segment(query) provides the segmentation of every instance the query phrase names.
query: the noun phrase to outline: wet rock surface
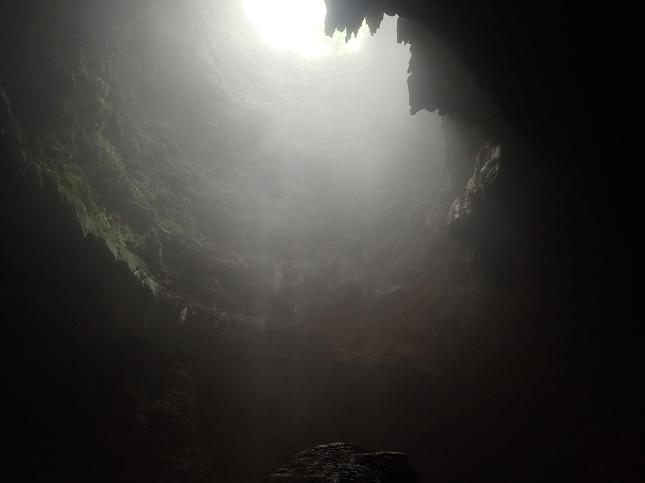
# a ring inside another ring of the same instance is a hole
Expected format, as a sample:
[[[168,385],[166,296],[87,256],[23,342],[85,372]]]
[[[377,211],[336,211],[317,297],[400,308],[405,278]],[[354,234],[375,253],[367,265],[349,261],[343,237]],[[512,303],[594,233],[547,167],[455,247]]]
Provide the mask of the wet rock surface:
[[[347,483],[420,483],[419,477],[416,472],[409,464],[405,454],[394,452],[385,452],[371,453],[357,445],[346,443],[334,443],[318,446],[302,452],[297,455],[292,462],[282,467],[266,479],[264,483],[307,483],[324,482]]]
[[[510,244],[510,240],[505,240],[503,236],[505,229],[499,215],[499,208],[494,198],[503,182],[499,177],[502,164],[502,145],[492,146],[486,142],[481,148],[476,160],[474,173],[467,183],[465,193],[460,194],[451,206],[447,219],[447,232],[453,238],[471,247],[471,256],[498,285],[504,288],[510,285],[515,275],[514,263],[507,248]]]

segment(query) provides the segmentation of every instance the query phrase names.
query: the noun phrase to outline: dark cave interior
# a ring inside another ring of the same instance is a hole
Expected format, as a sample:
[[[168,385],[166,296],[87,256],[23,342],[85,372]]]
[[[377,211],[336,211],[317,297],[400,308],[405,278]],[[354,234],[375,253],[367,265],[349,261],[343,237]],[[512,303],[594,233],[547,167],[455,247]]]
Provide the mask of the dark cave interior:
[[[645,480],[645,331],[639,313],[643,293],[639,164],[643,78],[638,67],[642,42],[636,5],[620,2],[523,4],[507,1],[327,0],[326,32],[358,30],[365,18],[371,32],[358,53],[313,59],[267,48],[243,13],[242,0],[48,0],[4,0],[0,2],[0,298],[2,317],[3,452],[5,481],[260,482],[307,448],[334,442],[354,443],[373,451],[402,451],[423,482],[499,481],[636,482]],[[385,473],[363,479],[289,479],[274,475],[268,481],[411,481]],[[351,461],[372,461],[347,446]]]

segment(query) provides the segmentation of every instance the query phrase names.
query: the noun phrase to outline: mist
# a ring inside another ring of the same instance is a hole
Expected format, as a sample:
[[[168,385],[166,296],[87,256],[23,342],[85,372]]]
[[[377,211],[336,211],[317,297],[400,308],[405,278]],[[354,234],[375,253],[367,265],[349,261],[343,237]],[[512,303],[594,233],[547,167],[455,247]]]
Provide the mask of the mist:
[[[243,245],[232,248],[291,262],[281,271],[298,270],[297,262],[333,258],[333,264],[355,267],[356,272],[364,271],[364,260],[382,257],[389,250],[395,256],[397,234],[404,230],[407,218],[425,216],[429,203],[429,194],[439,189],[443,143],[439,116],[425,112],[410,117],[407,96],[407,66],[410,48],[396,43],[396,19],[388,18],[375,36],[366,38],[359,51],[334,58],[304,59],[286,51],[266,66],[264,88],[273,108],[271,121],[254,131],[255,143],[245,146],[233,138],[234,145],[240,145],[237,171],[225,183],[236,188],[245,225]],[[406,280],[381,280],[380,295]],[[377,284],[360,272],[352,277],[364,287]],[[412,269],[412,258],[419,253],[410,253],[407,260],[397,260]],[[419,223],[416,243],[421,251],[423,242]],[[259,95],[255,100],[259,105],[263,99]],[[298,300],[302,308],[308,300]],[[372,273],[374,279],[384,275]]]
[[[629,49],[638,44],[628,24],[614,27],[602,9],[569,10],[558,4],[520,7],[504,0],[452,2],[295,1],[189,0],[137,1],[11,0],[0,3],[0,292],[2,375],[8,416],[5,436],[9,481],[231,482],[334,481],[342,474],[356,482],[555,481],[641,481],[643,477],[643,326],[638,308],[642,260],[638,236],[637,137],[630,116],[641,88]]]

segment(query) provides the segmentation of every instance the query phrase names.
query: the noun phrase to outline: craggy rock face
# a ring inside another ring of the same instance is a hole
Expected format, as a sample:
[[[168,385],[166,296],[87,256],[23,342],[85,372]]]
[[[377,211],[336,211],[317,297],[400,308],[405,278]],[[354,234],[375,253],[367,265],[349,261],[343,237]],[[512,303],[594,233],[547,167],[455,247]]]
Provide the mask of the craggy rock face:
[[[175,2],[151,13],[146,2],[81,6],[62,0],[49,10],[36,2],[3,6],[6,36],[6,47],[0,54],[8,68],[0,78],[2,141],[14,160],[54,180],[63,197],[74,204],[83,230],[102,239],[118,259],[126,260],[134,275],[159,295],[215,316],[220,311],[256,325],[263,319],[370,299],[412,284],[433,260],[427,256],[429,240],[445,236],[442,225],[425,226],[427,213],[445,209],[445,172],[440,117],[425,112],[413,117],[408,115],[406,72],[409,48],[396,44],[396,20],[389,19],[359,58],[300,59],[266,49],[252,30],[238,1],[188,3],[184,10]],[[17,55],[21,45],[29,44],[35,59]],[[43,23],[29,24],[29,14],[44,17]],[[45,42],[53,31],[56,41]]]
[[[265,483],[304,483],[325,482],[348,483],[420,483],[419,478],[415,470],[410,467],[405,454],[389,452],[370,453],[359,446],[346,443],[334,443],[315,447],[298,454],[291,463],[285,465],[268,478]]]
[[[459,195],[452,204],[448,214],[446,225],[448,234],[454,239],[471,246],[472,256],[489,276],[501,287],[508,287],[512,282],[515,275],[514,262],[505,249],[513,242],[504,238],[504,230],[500,223],[498,214],[499,208],[493,200],[500,191],[500,170],[503,163],[501,157],[502,147],[484,143],[476,160],[474,173],[466,185],[466,192]]]

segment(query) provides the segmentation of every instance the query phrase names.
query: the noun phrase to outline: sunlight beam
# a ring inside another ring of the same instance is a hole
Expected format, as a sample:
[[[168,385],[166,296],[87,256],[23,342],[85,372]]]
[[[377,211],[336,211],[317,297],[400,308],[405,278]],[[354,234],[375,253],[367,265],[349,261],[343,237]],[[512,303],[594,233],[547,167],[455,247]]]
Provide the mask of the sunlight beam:
[[[334,42],[339,43],[335,37],[343,34],[336,32],[334,38],[324,36],[324,21],[326,13],[326,7],[323,0],[244,0],[244,7],[249,18],[259,30],[262,37],[271,48],[280,50],[290,48],[306,57],[314,57],[342,53],[338,48],[334,49]],[[361,27],[358,38],[352,39],[346,46],[343,40],[341,51],[346,52],[352,52],[359,49],[365,28]]]

